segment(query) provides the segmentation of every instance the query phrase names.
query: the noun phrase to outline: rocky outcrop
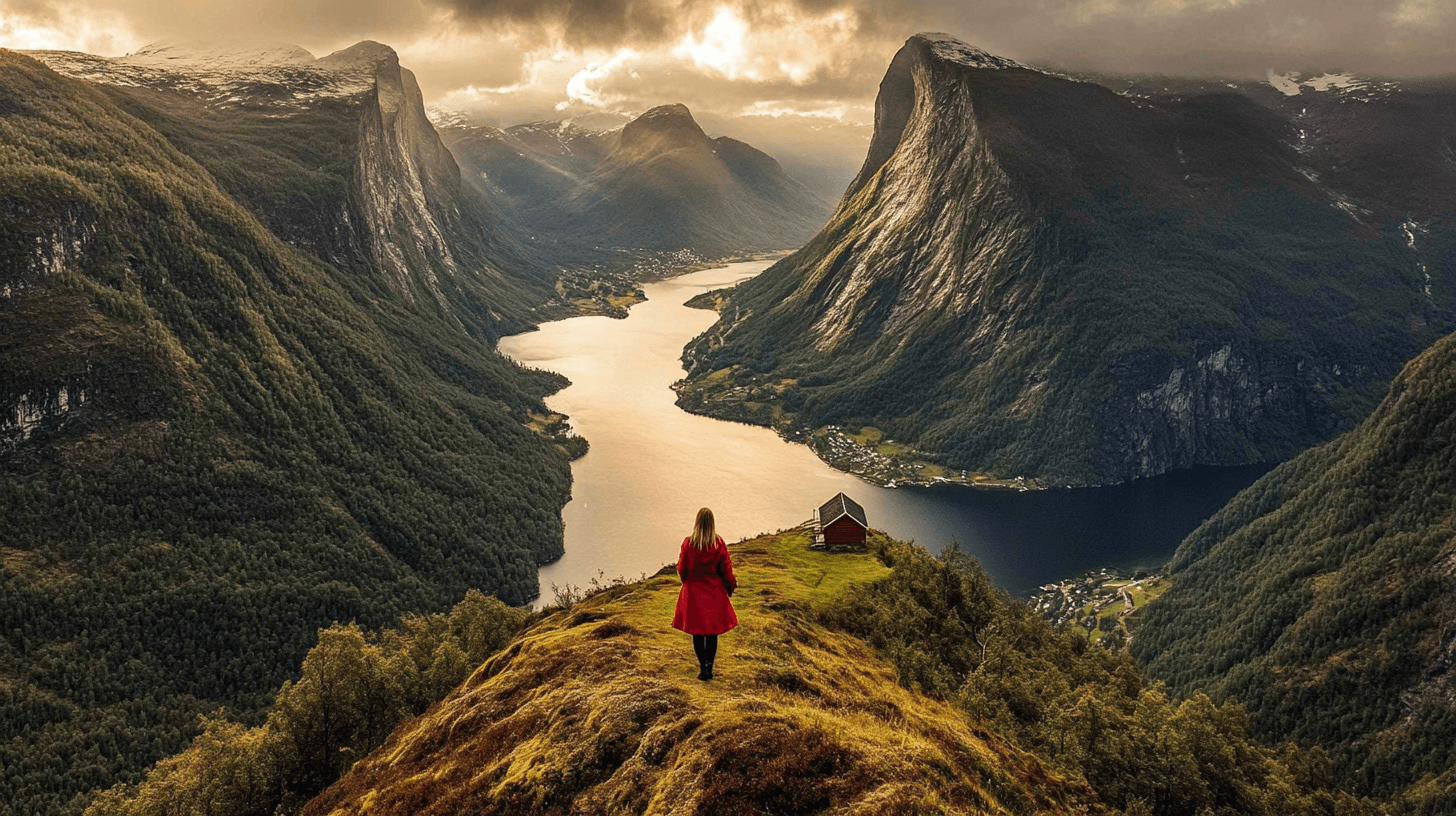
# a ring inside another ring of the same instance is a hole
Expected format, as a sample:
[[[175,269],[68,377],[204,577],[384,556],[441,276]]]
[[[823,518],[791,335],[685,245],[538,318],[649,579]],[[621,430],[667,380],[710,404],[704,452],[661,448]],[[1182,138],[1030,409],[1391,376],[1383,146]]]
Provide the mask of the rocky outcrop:
[[[440,212],[451,180],[458,188],[459,170],[425,115],[422,95],[413,74],[401,66],[394,50],[374,42],[365,42],[319,60],[321,67],[373,76],[373,104],[365,107],[359,121],[358,160],[354,168],[355,202],[364,222],[373,259],[397,291],[410,300],[421,294],[447,304],[440,278],[449,280],[460,273],[459,264],[446,234],[448,215]]]
[[[41,284],[45,279],[75,268],[97,234],[96,217],[83,206],[71,205],[58,212],[45,208],[34,207],[22,202],[11,201],[0,204],[0,212],[12,224],[20,239],[5,242],[0,251],[0,299],[12,297],[24,290]]]
[[[1369,156],[1381,150],[1370,129],[1417,150],[1416,165],[1435,163],[1455,84],[1328,111],[1305,99],[1293,108],[1270,88],[1219,85],[1156,91],[1045,73],[935,33],[912,37],[893,60],[879,89],[875,132],[863,166],[823,231],[802,250],[736,290],[719,323],[685,350],[693,392],[755,377],[780,389],[774,422],[801,427],[873,425],[956,468],[1058,485],[1113,483],[1198,464],[1239,464],[1282,459],[1360,420],[1397,367],[1456,323],[1451,287],[1433,259],[1456,242],[1456,175],[1386,173],[1393,186],[1376,198],[1363,175],[1379,172]],[[722,395],[683,408],[743,415]],[[1317,116],[1322,128],[1318,147],[1307,136]],[[1442,224],[1418,237],[1409,224]]]
[[[1093,405],[1093,417],[1100,436],[1091,453],[1093,470],[1112,473],[1125,468],[1142,475],[1206,464],[1225,464],[1285,458],[1333,434],[1341,426],[1341,417],[1319,394],[1337,387],[1338,377],[1292,358],[1267,352],[1253,344],[1229,339],[1211,350],[1180,356],[1165,348],[1151,347],[1112,360],[1107,367],[1118,384],[1113,396]]]
[[[89,396],[85,385],[80,380],[61,384],[50,389],[23,393],[10,399],[8,404],[0,415],[0,453],[6,452],[25,442],[38,433],[47,429],[54,430],[71,418],[86,405]]]

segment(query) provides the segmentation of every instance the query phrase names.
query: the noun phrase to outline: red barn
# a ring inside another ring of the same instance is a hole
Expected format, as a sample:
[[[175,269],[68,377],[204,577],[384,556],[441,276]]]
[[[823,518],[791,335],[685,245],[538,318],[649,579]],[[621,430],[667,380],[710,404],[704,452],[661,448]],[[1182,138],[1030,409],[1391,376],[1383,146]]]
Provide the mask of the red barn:
[[[868,528],[865,512],[862,506],[841,492],[820,507],[815,512],[815,546],[827,549],[840,549],[861,548],[865,546]]]

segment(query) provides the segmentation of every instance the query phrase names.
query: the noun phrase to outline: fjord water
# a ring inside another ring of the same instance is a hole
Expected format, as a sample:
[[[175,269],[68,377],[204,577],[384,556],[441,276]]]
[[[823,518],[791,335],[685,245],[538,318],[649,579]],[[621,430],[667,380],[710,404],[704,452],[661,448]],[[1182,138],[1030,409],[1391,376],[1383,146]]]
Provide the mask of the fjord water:
[[[673,560],[699,506],[713,507],[721,535],[728,541],[794,526],[811,518],[813,509],[841,490],[864,506],[871,526],[938,551],[953,539],[978,559],[996,583],[1014,594],[1098,567],[1156,567],[1166,561],[1183,537],[1269,468],[1265,467],[1202,468],[1110,487],[1019,492],[956,486],[881,488],[828,467],[803,445],[786,442],[769,429],[692,415],[677,408],[670,385],[685,374],[679,359],[684,345],[716,321],[715,313],[681,305],[695,295],[752,277],[771,265],[767,260],[732,264],[645,286],[647,301],[633,306],[626,320],[589,316],[548,323],[536,331],[502,339],[500,350],[523,364],[563,373],[573,384],[546,401],[552,409],[568,415],[575,431],[590,440],[590,453],[573,464],[573,499],[564,509],[565,556],[540,571],[541,601],[551,602],[555,587],[650,574]]]

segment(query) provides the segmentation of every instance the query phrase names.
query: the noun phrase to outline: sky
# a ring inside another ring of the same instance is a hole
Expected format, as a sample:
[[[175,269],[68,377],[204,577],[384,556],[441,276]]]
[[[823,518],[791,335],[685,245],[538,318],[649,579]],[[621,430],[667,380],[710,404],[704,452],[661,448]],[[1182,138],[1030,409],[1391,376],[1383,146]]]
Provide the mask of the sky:
[[[69,49],[116,57],[158,40],[264,40],[297,44],[320,56],[368,38],[393,46],[419,79],[429,104],[501,125],[565,117],[603,125],[667,102],[685,103],[708,132],[745,139],[810,175],[818,168],[836,177],[853,172],[870,136],[876,88],[892,56],[908,36],[920,31],[943,31],[990,51],[1030,64],[1077,70],[1261,77],[1269,70],[1337,70],[1391,76],[1456,74],[1456,0],[831,0],[198,0],[0,0],[0,47]]]

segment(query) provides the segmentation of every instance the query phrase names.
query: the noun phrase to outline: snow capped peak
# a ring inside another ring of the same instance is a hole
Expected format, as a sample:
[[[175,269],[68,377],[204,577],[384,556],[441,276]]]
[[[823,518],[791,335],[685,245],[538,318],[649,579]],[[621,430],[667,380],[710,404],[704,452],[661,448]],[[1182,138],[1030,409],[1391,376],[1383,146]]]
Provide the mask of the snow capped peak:
[[[294,44],[266,42],[236,42],[160,41],[148,45],[134,53],[118,59],[119,63],[167,69],[195,70],[200,69],[221,71],[257,69],[267,67],[309,64],[315,60],[314,55]]]
[[[653,107],[638,117],[638,121],[684,117],[690,119],[692,118],[690,110],[684,105],[680,103],[674,103]]]
[[[426,108],[426,116],[436,128],[469,128],[476,124],[467,113],[461,110],[446,110],[432,105]]]
[[[343,69],[361,67],[372,67],[382,62],[398,62],[398,56],[394,49],[378,42],[366,40],[320,59],[319,63],[326,66]]]
[[[914,36],[911,40],[920,40],[927,44],[931,53],[938,58],[970,67],[1003,69],[1008,68],[1026,68],[1022,64],[1010,59],[994,55],[980,48],[970,45],[951,35],[937,32],[923,32]]]
[[[128,56],[113,59],[69,52],[33,52],[34,56],[59,73],[92,82],[125,87],[149,87],[194,94],[211,107],[306,108],[321,99],[353,97],[376,89],[380,69],[399,68],[395,50],[368,40],[319,60],[298,45],[239,41],[164,41],[153,43]]]

